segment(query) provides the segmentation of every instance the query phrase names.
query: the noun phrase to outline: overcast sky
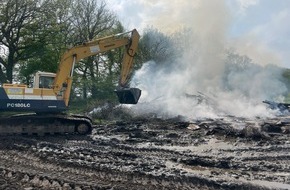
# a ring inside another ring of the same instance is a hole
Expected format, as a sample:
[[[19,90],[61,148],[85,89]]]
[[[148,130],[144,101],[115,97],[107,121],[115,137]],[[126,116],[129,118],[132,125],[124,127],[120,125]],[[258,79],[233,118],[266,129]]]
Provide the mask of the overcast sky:
[[[164,32],[170,33],[179,29],[184,26],[196,29],[209,27],[206,25],[213,25],[217,24],[224,28],[225,37],[225,44],[234,48],[241,54],[247,55],[259,64],[266,64],[270,63],[280,65],[284,67],[290,68],[290,0],[169,0],[107,0],[109,6],[119,17],[126,28],[137,28],[141,33],[144,28],[152,26]],[[211,23],[209,19],[214,17],[216,23]]]

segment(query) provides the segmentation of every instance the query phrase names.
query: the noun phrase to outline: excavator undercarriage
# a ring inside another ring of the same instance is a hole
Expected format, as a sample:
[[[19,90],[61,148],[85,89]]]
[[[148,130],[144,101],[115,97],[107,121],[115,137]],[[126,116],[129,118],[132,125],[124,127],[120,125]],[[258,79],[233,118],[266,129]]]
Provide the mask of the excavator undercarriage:
[[[26,135],[37,135],[41,136],[49,134],[78,134],[82,135],[89,134],[92,129],[92,122],[90,118],[85,116],[78,115],[54,114],[36,114],[30,113],[32,114],[20,114],[2,117],[0,117],[0,135],[13,135],[17,134]]]

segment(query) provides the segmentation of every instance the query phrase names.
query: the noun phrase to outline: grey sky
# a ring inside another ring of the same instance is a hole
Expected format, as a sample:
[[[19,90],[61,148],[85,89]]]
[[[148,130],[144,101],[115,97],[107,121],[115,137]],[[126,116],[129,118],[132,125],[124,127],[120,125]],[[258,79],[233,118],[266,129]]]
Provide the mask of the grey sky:
[[[213,0],[122,0],[108,0],[108,6],[115,11],[127,29],[136,28],[140,31],[147,27],[153,26],[164,32],[172,32],[183,26],[195,28],[204,27],[210,16],[219,18],[224,17],[228,17],[228,23],[221,23],[225,29],[226,42],[228,46],[232,46],[241,54],[246,54],[256,62],[263,65],[270,63],[279,65],[290,68],[290,55],[289,51],[290,47],[290,24],[288,24],[290,19],[290,0],[220,0],[222,5],[215,4]]]

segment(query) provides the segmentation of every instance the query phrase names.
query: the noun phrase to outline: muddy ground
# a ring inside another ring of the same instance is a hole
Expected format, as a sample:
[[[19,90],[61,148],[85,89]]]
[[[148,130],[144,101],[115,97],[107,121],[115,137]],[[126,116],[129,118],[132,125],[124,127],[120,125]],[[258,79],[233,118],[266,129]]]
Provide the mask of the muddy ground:
[[[70,135],[46,136],[42,137],[36,136],[0,136],[0,189],[24,189],[28,190],[39,189],[174,189],[290,189],[290,138],[289,129],[290,119],[286,117],[280,117],[269,119],[261,119],[249,120],[242,118],[227,117],[219,119],[185,122],[178,118],[164,120],[156,118],[137,118],[122,122],[118,121],[95,126],[91,135],[83,136]]]

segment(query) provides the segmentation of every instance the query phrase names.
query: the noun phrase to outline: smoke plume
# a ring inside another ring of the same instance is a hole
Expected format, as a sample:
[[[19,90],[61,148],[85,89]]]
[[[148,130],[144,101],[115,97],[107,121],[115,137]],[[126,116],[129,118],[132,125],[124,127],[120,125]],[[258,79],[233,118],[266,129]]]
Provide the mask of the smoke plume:
[[[231,57],[227,56],[226,52],[228,41],[227,34],[227,30],[230,23],[230,13],[224,1],[216,0],[205,0],[201,1],[182,1],[177,8],[170,7],[164,11],[172,11],[170,21],[163,16],[157,17],[156,21],[151,22],[164,31],[168,30],[170,32],[177,27],[190,28],[190,34],[186,35],[187,46],[183,47],[183,54],[172,62],[160,65],[152,61],[145,63],[141,69],[134,76],[133,83],[142,90],[142,96],[139,104],[134,107],[135,111],[141,113],[154,113],[161,117],[174,117],[180,115],[188,119],[205,118],[214,118],[226,115],[231,115],[243,117],[267,117],[272,115],[272,112],[268,110],[262,101],[266,99],[278,99],[287,89],[281,80],[281,70],[277,66],[269,65],[264,66],[258,65],[246,57],[231,52]],[[178,24],[174,28],[174,22]]]

